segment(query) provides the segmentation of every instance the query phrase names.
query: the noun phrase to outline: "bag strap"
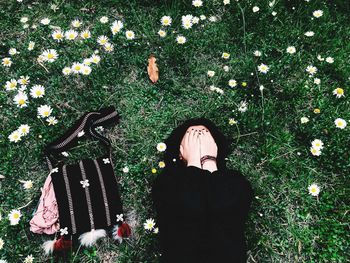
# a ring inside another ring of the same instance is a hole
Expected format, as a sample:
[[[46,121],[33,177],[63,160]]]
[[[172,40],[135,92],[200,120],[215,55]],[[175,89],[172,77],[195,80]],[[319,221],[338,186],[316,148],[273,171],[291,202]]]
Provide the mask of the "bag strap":
[[[47,145],[44,149],[45,156],[50,170],[52,170],[55,161],[52,157],[58,159],[60,153],[69,149],[77,145],[79,138],[79,133],[83,132],[90,135],[104,143],[104,144],[108,149],[109,155],[111,158],[111,149],[112,149],[110,141],[104,136],[99,133],[95,130],[96,127],[106,125],[119,123],[120,115],[116,111],[114,106],[109,106],[96,111],[87,112],[82,116],[60,137]]]

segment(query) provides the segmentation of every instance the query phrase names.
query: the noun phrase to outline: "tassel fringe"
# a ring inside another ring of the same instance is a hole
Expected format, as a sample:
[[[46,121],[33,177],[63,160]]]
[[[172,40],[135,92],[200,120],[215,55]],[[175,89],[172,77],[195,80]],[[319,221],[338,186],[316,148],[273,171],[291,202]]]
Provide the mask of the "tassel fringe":
[[[100,229],[96,230],[94,229],[90,231],[82,234],[79,237],[79,238],[81,245],[89,247],[95,244],[97,240],[101,238],[106,237],[107,234],[105,230],[104,229]]]
[[[54,249],[54,245],[56,241],[56,239],[52,240],[49,240],[43,243],[42,247],[46,255],[48,255],[52,253],[53,253]]]
[[[122,237],[118,235],[119,226],[117,225],[116,224],[113,228],[112,236],[114,240],[116,240],[120,243],[122,243],[123,238]]]

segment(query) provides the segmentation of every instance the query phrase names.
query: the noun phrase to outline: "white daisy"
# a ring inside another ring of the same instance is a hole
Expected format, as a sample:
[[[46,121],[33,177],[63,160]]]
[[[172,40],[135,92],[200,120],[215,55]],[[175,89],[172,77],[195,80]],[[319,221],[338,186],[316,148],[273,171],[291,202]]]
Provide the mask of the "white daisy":
[[[14,209],[9,213],[8,217],[10,221],[10,225],[16,225],[18,224],[21,217],[22,216],[20,210]]]
[[[207,72],[208,77],[213,77],[215,75],[215,71],[210,70],[208,71]]]
[[[21,180],[20,182],[23,184],[23,188],[26,189],[31,189],[33,186],[33,181],[32,180],[28,180],[24,181]]]
[[[50,19],[48,18],[43,18],[40,22],[41,24],[46,25],[50,24]]]
[[[129,172],[129,168],[125,166],[122,170],[124,173],[128,173]]]
[[[40,98],[44,96],[45,94],[45,88],[41,85],[35,85],[31,88],[30,93],[30,95],[34,98]]]
[[[28,99],[28,95],[27,97],[26,93],[20,91],[14,98],[13,100],[15,104],[17,104],[18,107],[22,108],[27,106]]]
[[[7,91],[9,91],[16,90],[17,88],[17,84],[18,82],[14,79],[9,80],[11,81],[6,81],[6,82],[5,86]]]
[[[42,54],[42,56],[45,62],[46,61],[51,63],[53,62],[58,58],[58,54],[56,50],[54,49],[47,49],[49,50],[45,50]]]
[[[99,63],[101,59],[99,55],[97,55],[93,54],[90,58],[91,62],[95,64],[98,64]]]
[[[8,55],[12,55],[12,56],[20,52],[17,52],[16,48],[10,48],[8,53],[10,54]]]
[[[159,152],[162,152],[166,150],[166,144],[162,142],[158,143],[156,147]]]
[[[97,40],[98,44],[103,46],[104,45],[107,43],[108,43],[108,37],[107,37],[103,35],[102,35],[100,36],[99,36]]]
[[[212,91],[214,91],[218,93],[222,94],[225,92],[223,90],[219,88],[214,86],[215,85],[212,85],[208,88]]]
[[[155,224],[154,219],[150,218],[149,220],[148,218],[144,224],[144,228],[147,230],[152,230],[154,228]]]
[[[165,37],[167,33],[165,33],[167,32],[163,30],[159,30],[158,33],[159,36],[161,37]]]
[[[22,17],[20,20],[21,23],[25,23],[28,22],[29,18],[28,20],[28,17]]]
[[[70,67],[65,67],[62,69],[62,73],[65,75],[67,75],[71,74],[72,70]]]
[[[52,112],[52,108],[48,105],[41,105],[41,106],[37,108],[38,116],[42,117],[43,118],[49,117],[50,116]]]
[[[201,0],[193,0],[192,3],[193,6],[197,7],[201,7],[203,5],[203,1]]]
[[[326,62],[331,64],[334,63],[334,59],[331,57],[327,57],[326,60]]]
[[[63,40],[64,36],[63,32],[60,30],[56,30],[52,33],[52,37],[53,39],[58,41],[59,42]]]
[[[91,32],[89,30],[85,30],[80,33],[80,37],[83,39],[87,39],[91,38]]]
[[[261,9],[257,6],[254,6],[253,9],[252,9],[254,13],[259,11]]]
[[[266,65],[262,63],[258,66],[258,71],[265,74],[269,71],[269,67]]]
[[[317,10],[313,12],[313,16],[317,18],[321,17],[323,15],[323,11],[321,10]]]
[[[308,37],[310,37],[314,36],[315,33],[312,31],[307,31],[304,35]]]
[[[230,71],[229,70],[229,66],[225,65],[224,67],[223,65],[223,70],[226,72]]]
[[[234,118],[229,118],[229,125],[233,125],[238,123],[237,122]]]
[[[230,57],[230,54],[226,52],[223,52],[222,54],[222,58],[227,59],[231,58]]]
[[[98,20],[103,24],[108,23],[108,17],[107,16],[103,16]]]
[[[20,79],[17,81],[18,83],[19,84],[23,87],[25,87],[30,83],[29,76],[20,76]]]
[[[182,44],[186,43],[187,40],[186,39],[184,36],[179,35],[176,37],[176,41],[178,44]]]
[[[169,16],[163,16],[160,20],[161,24],[164,26],[170,26],[172,22],[172,18]]]
[[[129,30],[125,32],[126,38],[129,40],[131,40],[135,38],[135,33],[132,31]]]
[[[78,28],[82,25],[82,22],[78,19],[76,19],[72,21],[71,24],[73,27]]]
[[[321,150],[313,147],[310,147],[310,151],[312,154],[312,155],[316,156],[320,156],[321,154]]]
[[[30,41],[28,45],[28,50],[30,51],[34,49],[35,43],[36,42]]]
[[[242,112],[242,113],[247,111],[248,107],[248,103],[245,101],[241,101],[238,108],[238,111]]]
[[[192,21],[193,16],[191,15],[185,15],[187,16],[182,16],[182,24],[183,28],[187,29],[191,28],[193,24]]]
[[[232,87],[232,88],[237,86],[237,81],[233,79],[230,79],[228,83],[229,86]]]
[[[337,128],[343,129],[347,126],[347,122],[343,119],[341,118],[337,118],[334,122]]]
[[[263,54],[258,50],[257,50],[256,51],[255,50],[253,54],[255,55],[253,56],[259,57]]]
[[[124,26],[122,22],[118,20],[117,20],[115,21],[114,21],[111,27],[112,34],[114,35],[120,32],[120,31],[123,27]]]
[[[3,249],[4,243],[4,241],[1,237],[0,239],[0,250]]]
[[[314,80],[314,84],[320,85],[321,81],[319,78],[315,78]]]
[[[223,0],[223,4],[226,5],[230,4],[230,0]]]
[[[83,61],[83,65],[85,65],[89,66],[93,63],[92,62],[90,58],[85,58]]]
[[[194,16],[192,19],[192,23],[194,24],[198,24],[200,20],[199,17]]]
[[[319,150],[323,149],[323,147],[324,143],[319,139],[314,139],[311,144],[312,144],[312,147],[316,149],[320,149]]]
[[[302,124],[304,124],[308,122],[309,122],[309,118],[305,117],[302,117],[300,120]]]
[[[106,43],[104,46],[105,51],[110,52],[112,52],[114,49],[114,45],[110,43]]]
[[[341,88],[338,88],[334,89],[332,93],[334,94],[332,95],[336,95],[337,99],[338,98],[346,96],[344,94],[344,90]]]
[[[290,47],[287,47],[286,51],[288,52],[286,53],[292,54],[296,53],[296,48],[293,46],[289,46]]]
[[[23,124],[19,126],[18,130],[21,136],[23,136],[28,135],[30,130],[30,126],[27,124]]]
[[[34,257],[32,255],[28,255],[24,260],[24,263],[32,263],[34,261]]]
[[[56,118],[52,116],[49,117],[45,120],[47,121],[49,126],[52,125],[56,125],[58,122]]]
[[[3,58],[2,61],[2,65],[6,67],[10,67],[12,65],[12,61],[11,58],[5,57],[7,58]]]
[[[9,141],[11,142],[15,142],[15,143],[21,140],[21,135],[19,131],[17,130],[13,131],[8,137]]]
[[[90,74],[92,70],[90,66],[86,65],[83,65],[81,71],[82,74],[85,75],[89,75]]]
[[[317,68],[311,65],[310,65],[306,68],[306,72],[307,72],[312,75],[316,74],[317,72]]]
[[[71,69],[73,73],[77,74],[82,72],[83,64],[79,63],[80,62],[76,62],[72,65]]]
[[[65,38],[68,40],[73,40],[77,38],[78,34],[78,32],[74,30],[69,30],[65,32]]]
[[[310,185],[309,184],[308,189],[309,193],[313,196],[318,196],[320,191],[320,189],[318,185],[314,183]]]

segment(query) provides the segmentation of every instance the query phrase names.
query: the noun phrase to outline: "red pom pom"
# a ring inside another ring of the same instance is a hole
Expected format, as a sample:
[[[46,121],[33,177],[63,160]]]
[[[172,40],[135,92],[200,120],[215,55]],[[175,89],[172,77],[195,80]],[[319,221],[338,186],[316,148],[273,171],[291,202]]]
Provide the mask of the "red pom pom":
[[[61,238],[57,240],[54,244],[54,250],[57,251],[61,251],[69,249],[72,247],[72,240],[68,239],[64,239],[64,238],[62,235]]]
[[[126,238],[130,236],[131,234],[131,229],[129,225],[127,223],[123,222],[118,228],[117,235],[122,238]]]

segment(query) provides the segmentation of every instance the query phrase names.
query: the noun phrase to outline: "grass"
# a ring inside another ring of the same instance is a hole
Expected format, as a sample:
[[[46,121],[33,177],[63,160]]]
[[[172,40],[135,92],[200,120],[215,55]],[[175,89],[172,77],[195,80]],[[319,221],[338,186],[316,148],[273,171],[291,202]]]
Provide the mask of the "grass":
[[[48,172],[42,153],[43,147],[55,138],[85,112],[113,104],[121,115],[121,124],[104,130],[113,144],[113,158],[119,178],[124,205],[134,233],[131,239],[118,246],[109,238],[92,248],[75,250],[70,255],[71,261],[78,262],[157,262],[158,250],[157,235],[143,230],[143,221],[155,216],[150,197],[151,183],[160,170],[157,163],[162,160],[162,154],[156,151],[156,144],[163,141],[177,125],[187,118],[202,116],[212,119],[230,139],[232,151],[229,157],[228,167],[240,169],[253,185],[255,196],[247,225],[247,239],[249,251],[249,262],[346,262],[350,259],[349,199],[350,141],[349,127],[341,129],[335,127],[334,120],[338,117],[350,122],[349,79],[350,65],[349,61],[350,5],[347,1],[276,1],[274,7],[269,7],[268,1],[233,1],[225,7],[221,1],[204,1],[203,7],[195,8],[190,1],[71,1],[33,2],[24,0],[21,4],[13,0],[0,3],[0,58],[12,57],[12,67],[0,67],[0,86],[4,86],[8,80],[27,74],[30,78],[30,85],[39,84],[46,88],[45,97],[38,99],[29,98],[28,107],[19,108],[12,101],[17,92],[1,89],[0,173],[6,177],[0,181],[0,237],[4,242],[0,258],[9,262],[21,262],[29,255],[33,255],[35,262],[53,262],[53,257],[43,255],[40,246],[48,237],[31,233],[28,224],[40,196],[40,191]],[[73,19],[78,18],[84,23],[78,31],[89,28],[93,37],[89,40],[58,43],[51,38],[52,28],[39,24],[43,17],[49,17],[52,25],[68,30]],[[78,75],[63,76],[62,68],[91,55],[97,49],[102,60],[88,76]],[[90,140],[86,140],[70,152],[73,159],[100,155],[104,149]],[[146,69],[148,56],[155,53],[160,70],[160,80],[154,85],[149,81]],[[43,104],[50,104],[59,123],[50,127],[45,120],[37,117],[37,107]],[[181,15],[204,15],[208,18],[187,31],[181,27]],[[7,136],[22,124],[28,124],[31,128],[29,134],[16,143],[10,142]],[[56,49],[60,56],[55,62],[39,64],[35,59],[47,48]],[[98,35],[106,35],[114,45],[114,52],[106,53],[96,42]],[[164,39],[156,34],[161,27],[159,19],[168,14],[173,20]],[[321,139],[324,143],[321,156],[314,156],[309,152],[313,139]],[[22,206],[20,223],[14,226],[9,224],[8,212]],[[125,23],[122,32],[113,37],[109,28],[115,19],[120,19]],[[318,198],[308,194],[308,185],[316,182],[321,188]],[[136,38],[128,42],[124,35],[125,29],[135,30]],[[308,65],[315,65],[319,71],[311,78],[305,70]],[[178,33],[188,38],[184,45],[176,45],[175,38]],[[271,68],[267,74],[258,73],[257,68],[262,62]],[[345,97],[337,98],[331,92],[338,87],[344,88]],[[20,180],[33,180],[33,189],[24,189]],[[334,64],[318,60],[317,55],[334,57]],[[241,101],[248,101],[248,110],[244,112],[237,111]],[[224,90],[222,95],[208,89],[212,84]],[[297,53],[291,55],[286,52],[287,46],[296,46]],[[323,9],[323,16],[314,19],[311,12]],[[20,18],[27,16],[29,28],[24,30]],[[235,79],[239,84],[232,88],[227,85],[229,79]],[[20,53],[10,57],[8,50],[15,47]],[[99,22],[101,16],[106,16],[110,19],[106,25]],[[217,72],[213,78],[206,77],[208,69]],[[27,50],[29,41],[36,42],[34,50]],[[223,52],[231,53],[229,60],[220,58]],[[305,37],[305,31],[315,31],[314,37]],[[300,117],[309,117],[309,123],[301,124]],[[261,7],[258,13],[251,12],[254,5]],[[228,125],[231,117],[239,122],[234,125]],[[217,22],[209,22],[209,16],[217,16]],[[262,57],[253,56],[255,50],[261,51]],[[321,85],[314,84],[314,78],[321,78]],[[121,171],[126,165],[129,169],[128,174]],[[223,70],[224,64],[230,67],[228,73]],[[55,11],[50,8],[53,3],[59,8]],[[156,174],[151,173],[151,168],[157,168]],[[315,108],[321,109],[319,114],[314,113]]]

